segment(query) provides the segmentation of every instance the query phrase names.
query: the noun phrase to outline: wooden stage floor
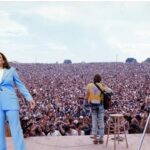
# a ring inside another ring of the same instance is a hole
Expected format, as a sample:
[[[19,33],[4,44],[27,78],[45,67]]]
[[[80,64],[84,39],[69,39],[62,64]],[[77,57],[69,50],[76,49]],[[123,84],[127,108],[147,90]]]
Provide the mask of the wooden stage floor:
[[[113,150],[114,148],[114,141],[110,138],[114,137],[111,135],[109,139],[110,139],[106,148],[105,143],[101,145],[101,144],[94,145],[90,136],[70,136],[52,137],[48,136],[40,137],[32,137],[25,139],[26,144],[27,146],[27,150]],[[129,146],[128,150],[137,150],[139,145],[142,134],[129,134],[127,135]],[[144,140],[143,145],[141,150],[150,150],[150,134],[146,134]],[[117,142],[117,150],[127,150],[125,140],[119,142],[119,145]],[[7,144],[8,150],[14,150],[12,140],[12,138],[7,138]],[[106,135],[105,137],[105,142],[106,140]],[[120,136],[123,137],[123,135]]]

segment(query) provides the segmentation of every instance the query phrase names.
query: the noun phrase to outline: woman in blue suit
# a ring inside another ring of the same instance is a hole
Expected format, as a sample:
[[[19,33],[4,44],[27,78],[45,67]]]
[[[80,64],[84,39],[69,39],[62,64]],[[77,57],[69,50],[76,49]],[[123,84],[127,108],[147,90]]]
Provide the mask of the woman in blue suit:
[[[26,100],[30,102],[30,105],[32,109],[35,107],[35,102],[27,89],[20,79],[17,73],[15,68],[9,66],[8,62],[4,54],[0,53],[0,150],[6,150],[5,128],[5,120],[7,116],[7,120],[8,119],[12,137],[15,148],[15,150],[26,150],[24,140],[22,131],[20,123],[19,112],[19,102],[17,96],[15,92],[14,86],[15,84],[21,93],[22,93]]]

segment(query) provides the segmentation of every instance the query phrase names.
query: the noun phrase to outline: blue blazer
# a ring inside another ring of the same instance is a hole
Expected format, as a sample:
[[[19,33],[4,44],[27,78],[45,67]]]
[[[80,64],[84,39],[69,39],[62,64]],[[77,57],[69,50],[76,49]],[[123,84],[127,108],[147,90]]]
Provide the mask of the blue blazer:
[[[18,98],[15,91],[14,86],[16,85],[19,90],[23,95],[27,101],[31,101],[32,99],[32,97],[29,92],[26,88],[25,86],[20,79],[15,68],[13,67],[9,68],[11,69],[4,69],[4,74],[3,72],[2,80],[0,84],[0,110],[19,110],[20,108]]]

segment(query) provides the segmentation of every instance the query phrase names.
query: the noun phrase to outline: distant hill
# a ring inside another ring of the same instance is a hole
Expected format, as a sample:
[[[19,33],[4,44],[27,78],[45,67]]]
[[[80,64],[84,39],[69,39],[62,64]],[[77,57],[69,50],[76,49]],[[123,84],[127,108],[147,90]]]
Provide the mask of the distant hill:
[[[134,58],[127,58],[126,61],[126,63],[137,63],[137,60]]]
[[[148,58],[143,62],[150,63],[150,58]]]
[[[72,61],[70,59],[66,59],[65,61],[64,59],[64,64],[72,64]]]

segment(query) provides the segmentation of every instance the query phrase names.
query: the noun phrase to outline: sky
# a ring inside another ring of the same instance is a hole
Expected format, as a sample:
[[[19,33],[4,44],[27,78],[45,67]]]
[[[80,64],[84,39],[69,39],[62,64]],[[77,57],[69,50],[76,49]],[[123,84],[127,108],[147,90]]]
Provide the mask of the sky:
[[[43,1],[35,2],[37,1],[15,2],[6,2],[0,1],[0,51],[5,54],[9,61],[14,61],[26,63],[56,63],[54,62],[62,63],[66,59],[71,59],[73,63],[84,62],[124,62],[128,57],[132,57],[136,58],[138,62],[142,62],[148,57],[150,57],[150,1],[145,2],[139,1],[136,2],[124,1],[117,2],[113,1],[77,1],[73,2],[65,1]]]

